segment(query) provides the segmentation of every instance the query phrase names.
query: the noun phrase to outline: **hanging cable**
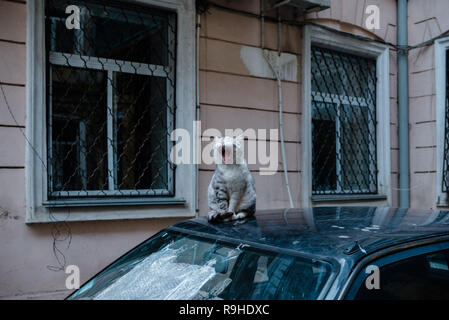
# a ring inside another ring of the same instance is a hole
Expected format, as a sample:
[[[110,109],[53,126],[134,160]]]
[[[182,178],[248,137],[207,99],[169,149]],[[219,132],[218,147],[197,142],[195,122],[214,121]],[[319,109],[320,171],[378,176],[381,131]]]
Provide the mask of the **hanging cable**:
[[[284,176],[285,181],[289,200],[290,207],[293,208],[294,206],[288,179],[287,166],[284,137],[283,116],[282,88],[281,65],[281,58],[282,22],[281,22],[279,10],[278,11],[278,52],[276,60],[278,65],[274,66],[269,58],[267,52],[264,48],[264,19],[263,0],[260,0],[261,10],[261,24],[261,38],[262,54],[267,63],[272,71],[277,81],[278,88],[279,120],[279,124],[281,148],[281,154],[283,166]]]
[[[47,265],[47,269],[53,271],[61,271],[65,269],[66,263],[66,258],[64,254],[59,247],[58,244],[62,242],[68,241],[66,249],[69,249],[72,239],[72,234],[70,226],[66,220],[57,220],[53,213],[50,207],[49,210],[49,218],[52,223],[51,233],[53,240],[52,247],[53,253],[58,265]],[[0,89],[8,111],[12,119],[24,138],[31,149],[34,155],[36,155],[39,161],[42,165],[45,171],[49,171],[48,170],[47,166],[39,153],[24,131],[23,131],[22,127],[17,120],[13,112],[8,100],[2,84],[0,82]],[[68,210],[68,215],[70,215],[70,210]],[[61,229],[58,225],[61,225]]]

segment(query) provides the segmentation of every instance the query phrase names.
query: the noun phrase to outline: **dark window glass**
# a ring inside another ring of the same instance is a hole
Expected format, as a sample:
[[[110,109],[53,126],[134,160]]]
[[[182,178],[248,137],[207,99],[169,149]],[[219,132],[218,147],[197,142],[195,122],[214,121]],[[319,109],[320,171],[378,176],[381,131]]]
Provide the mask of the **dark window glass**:
[[[117,88],[115,97],[116,109],[117,154],[118,182],[118,189],[167,189],[167,168],[165,164],[168,157],[167,150],[167,142],[168,138],[166,133],[167,121],[166,90],[166,82],[164,78],[122,73],[115,73]]]
[[[313,145],[321,147],[319,148],[313,148],[312,167],[314,179],[313,180],[313,189],[335,190],[337,177],[336,168],[336,140],[335,121],[332,120],[312,119],[313,133]]]
[[[53,191],[88,190],[108,189],[107,167],[106,86],[106,72],[58,66],[52,66],[51,71],[52,86],[51,91],[51,108],[50,125],[52,145],[51,155]]]
[[[113,59],[159,65],[167,65],[169,52],[168,43],[168,38],[174,27],[169,24],[169,13],[155,9],[148,11],[130,9],[130,6],[114,6],[111,2],[106,5],[92,1],[75,1],[48,0],[48,7],[50,38],[50,50],[56,52]],[[70,5],[76,5],[80,10],[80,29],[66,29],[66,18],[70,15],[65,13],[65,8]]]
[[[356,295],[355,299],[417,299],[421,300],[432,299],[449,299],[449,250],[439,252],[426,255],[422,255],[388,265],[380,268],[380,289],[367,289],[364,282]]]

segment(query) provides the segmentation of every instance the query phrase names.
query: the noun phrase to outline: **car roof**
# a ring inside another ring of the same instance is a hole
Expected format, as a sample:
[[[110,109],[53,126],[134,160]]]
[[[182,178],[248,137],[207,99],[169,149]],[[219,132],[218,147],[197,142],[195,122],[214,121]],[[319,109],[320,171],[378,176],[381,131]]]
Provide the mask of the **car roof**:
[[[235,221],[216,223],[209,223],[205,217],[201,217],[177,223],[174,227],[189,232],[201,233],[210,237],[225,239],[231,239],[235,241],[281,249],[319,258],[329,258],[350,260],[355,261],[368,254],[400,244],[441,236],[449,235],[449,211],[412,209],[380,207],[316,207],[309,209],[292,209],[260,210],[256,212],[255,217]]]

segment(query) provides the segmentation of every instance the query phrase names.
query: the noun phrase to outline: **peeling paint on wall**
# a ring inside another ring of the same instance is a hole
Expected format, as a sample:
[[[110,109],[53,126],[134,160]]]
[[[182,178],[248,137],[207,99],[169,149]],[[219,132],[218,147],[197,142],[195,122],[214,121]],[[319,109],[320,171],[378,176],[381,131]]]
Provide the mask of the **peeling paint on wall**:
[[[276,77],[265,59],[261,48],[247,46],[243,45],[240,51],[240,56],[250,75],[260,77],[273,79]],[[281,80],[297,82],[297,76],[298,60],[296,55],[288,53],[281,53],[280,59],[281,69]],[[265,49],[270,60],[276,66],[278,52],[276,51]]]

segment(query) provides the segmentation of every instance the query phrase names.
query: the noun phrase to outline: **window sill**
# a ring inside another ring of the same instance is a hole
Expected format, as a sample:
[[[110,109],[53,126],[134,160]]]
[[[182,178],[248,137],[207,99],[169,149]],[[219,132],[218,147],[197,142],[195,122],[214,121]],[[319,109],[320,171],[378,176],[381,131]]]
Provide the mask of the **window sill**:
[[[438,196],[436,206],[439,207],[447,207],[449,206],[449,202],[448,195],[447,193],[443,193],[441,192]]]
[[[125,198],[103,199],[79,199],[53,200],[45,201],[43,204],[44,207],[52,208],[67,207],[76,207],[109,206],[130,206],[153,205],[184,205],[186,202],[186,200],[181,198],[169,198],[159,197],[157,198]]]
[[[26,217],[26,224],[44,223],[85,221],[125,220],[132,219],[173,218],[192,218],[196,216],[196,212],[188,202],[182,198],[140,198],[102,199],[68,199],[63,201],[59,200],[46,201],[41,206],[31,210],[32,214]]]
[[[313,195],[312,198],[312,202],[333,202],[354,201],[383,201],[387,200],[387,196],[386,195],[374,194],[359,194],[357,195]]]

